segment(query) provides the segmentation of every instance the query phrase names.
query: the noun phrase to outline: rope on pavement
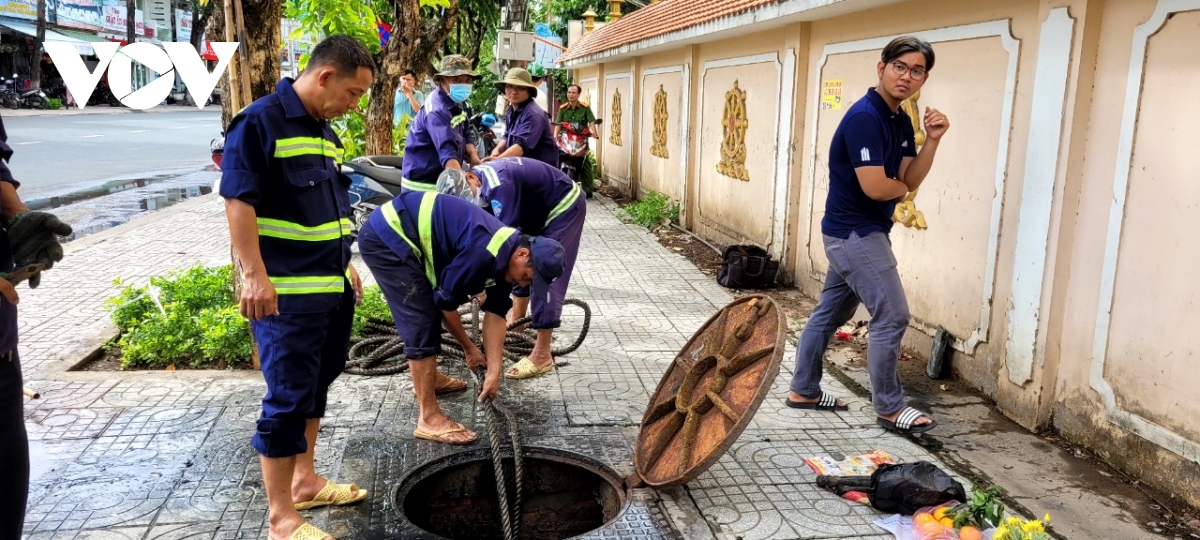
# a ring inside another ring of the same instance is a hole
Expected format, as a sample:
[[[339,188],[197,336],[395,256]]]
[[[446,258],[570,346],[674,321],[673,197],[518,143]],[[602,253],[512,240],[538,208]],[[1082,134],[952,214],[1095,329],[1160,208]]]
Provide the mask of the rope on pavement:
[[[408,363],[404,356],[404,342],[397,332],[393,321],[373,319],[368,322],[360,336],[352,338],[348,361],[344,371],[353,375],[374,376],[390,375],[407,371]],[[537,337],[513,329],[530,323],[533,317],[525,317],[507,325],[503,353],[503,358],[514,363],[532,353]],[[579,348],[589,332],[591,319],[590,305],[580,299],[566,299],[563,306],[572,305],[581,308],[584,314],[583,324],[579,334],[574,341],[565,347],[550,350],[552,355],[557,356],[569,354]],[[473,343],[482,350],[480,326],[482,319],[478,302],[474,299],[470,305],[461,306],[458,311]],[[465,353],[463,349],[449,332],[443,330],[440,357],[465,359]]]

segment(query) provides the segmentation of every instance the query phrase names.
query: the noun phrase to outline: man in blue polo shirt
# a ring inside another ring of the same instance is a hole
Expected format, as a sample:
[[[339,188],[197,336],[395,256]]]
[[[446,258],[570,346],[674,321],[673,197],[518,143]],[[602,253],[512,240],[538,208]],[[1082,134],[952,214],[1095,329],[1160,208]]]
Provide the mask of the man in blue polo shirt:
[[[304,521],[297,511],[332,504],[341,505],[362,501],[368,494],[353,484],[337,484],[315,474],[313,454],[329,387],[344,368],[356,300],[361,298],[361,282],[350,262],[351,229],[348,179],[338,171],[343,149],[329,122],[353,109],[372,83],[375,62],[357,39],[335,34],[318,44],[312,51],[307,67],[297,80],[285,79],[278,83],[276,92],[255,101],[230,120],[219,192],[225,199],[233,246],[242,264],[241,313],[251,320],[267,388],[252,445],[260,454],[270,522],[269,539],[332,538]]]
[[[468,369],[486,366],[486,374],[478,396],[479,402],[497,398],[506,325],[504,319],[512,304],[508,294],[514,284],[533,288],[534,292],[543,294],[563,273],[563,247],[550,238],[525,236],[504,225],[482,209],[456,197],[426,192],[404,192],[376,210],[360,230],[358,240],[362,257],[381,287],[405,346],[404,354],[410,365],[420,413],[413,436],[448,444],[465,444],[476,440],[477,434],[445,416],[436,399],[437,368],[436,355],[440,352],[443,321],[463,348]],[[483,342],[487,357],[468,337],[456,309],[483,291],[487,293],[484,301]]]
[[[475,142],[463,104],[471,94],[476,73],[471,70],[471,61],[462,55],[449,55],[442,59],[441,70],[433,76],[437,87],[430,95],[427,103],[418,112],[410,125],[404,153],[402,189],[413,191],[433,192],[439,175],[446,169],[462,170],[471,165],[479,163]]]
[[[454,182],[446,182],[448,191],[477,202],[494,214],[502,224],[518,228],[522,233],[555,239],[565,249],[564,272],[550,287],[547,295],[532,296],[533,319],[531,327],[537,330],[537,338],[531,355],[521,359],[505,373],[507,378],[518,379],[533,377],[549,372],[555,363],[550,350],[553,330],[561,325],[561,313],[574,263],[577,257],[588,205],[580,187],[558,169],[539,161],[525,158],[503,158],[472,168],[464,177],[469,191]],[[514,304],[509,321],[524,318],[531,304],[531,295],[528,287],[513,287]]]
[[[927,140],[918,154],[910,118],[900,107],[902,102],[922,89],[936,60],[931,45],[913,37],[899,37],[884,47],[877,69],[879,84],[847,110],[833,137],[829,157],[829,189],[822,229],[829,268],[821,297],[802,333],[787,405],[794,408],[825,410],[846,410],[846,403],[821,391],[822,359],[837,328],[849,322],[861,302],[871,315],[867,353],[873,402],[878,424],[892,431],[923,433],[937,424],[926,414],[906,405],[897,369],[902,339],[911,317],[889,238],[896,201],[918,188],[930,170],[941,139],[950,126],[947,117],[935,109],[926,108],[924,118]]]

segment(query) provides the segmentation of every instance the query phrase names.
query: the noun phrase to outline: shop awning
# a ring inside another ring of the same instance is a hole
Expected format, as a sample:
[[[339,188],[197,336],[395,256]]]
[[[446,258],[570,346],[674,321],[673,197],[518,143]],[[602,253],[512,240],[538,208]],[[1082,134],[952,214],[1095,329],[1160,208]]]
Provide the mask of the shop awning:
[[[69,36],[54,30],[45,29],[45,41],[50,42],[68,42],[73,44],[80,55],[92,55],[93,51],[87,40]],[[31,37],[36,37],[37,32],[35,23],[7,18],[0,18],[0,25],[16,32],[24,34]],[[102,39],[89,41],[104,41]]]

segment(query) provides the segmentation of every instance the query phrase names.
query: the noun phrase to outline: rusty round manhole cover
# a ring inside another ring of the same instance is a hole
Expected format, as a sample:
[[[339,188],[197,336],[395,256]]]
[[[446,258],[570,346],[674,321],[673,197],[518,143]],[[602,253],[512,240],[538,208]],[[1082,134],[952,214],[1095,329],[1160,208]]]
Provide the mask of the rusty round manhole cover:
[[[747,296],[730,303],[709,319],[684,347],[660,381],[641,423],[635,456],[636,469],[643,482],[654,487],[667,487],[685,483],[695,478],[720,458],[747,426],[775,379],[784,350],[785,324],[783,314],[775,303],[767,296]]]

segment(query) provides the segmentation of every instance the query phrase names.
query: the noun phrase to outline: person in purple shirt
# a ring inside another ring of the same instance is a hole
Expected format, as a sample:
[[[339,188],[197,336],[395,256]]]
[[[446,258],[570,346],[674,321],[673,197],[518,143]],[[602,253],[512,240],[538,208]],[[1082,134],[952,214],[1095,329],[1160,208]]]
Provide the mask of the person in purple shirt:
[[[554,139],[548,115],[534,100],[538,93],[538,89],[528,71],[522,68],[513,68],[508,71],[504,80],[496,83],[497,89],[504,92],[509,104],[505,117],[505,135],[487,160],[509,157],[525,157],[540,161],[556,168],[559,166],[559,152]]]
[[[539,161],[523,158],[501,158],[473,168],[464,177],[471,190],[455,189],[446,183],[448,190],[470,199],[491,211],[503,224],[518,228],[522,233],[555,239],[565,250],[563,275],[549,287],[548,295],[537,295],[532,298],[528,287],[513,287],[514,304],[509,319],[510,323],[525,316],[532,302],[532,328],[538,331],[534,350],[506,372],[506,378],[517,379],[533,377],[549,372],[555,363],[550,349],[553,330],[561,325],[561,314],[572,270],[577,257],[588,205],[580,187],[558,169]]]
[[[446,169],[461,169],[480,162],[466,112],[462,105],[472,93],[472,84],[477,74],[471,70],[471,61],[462,55],[449,55],[442,59],[441,70],[433,76],[437,86],[411,123],[406,141],[402,171],[402,189],[413,191],[432,192],[440,173]]]
[[[478,438],[474,432],[447,417],[435,400],[438,377],[436,356],[440,353],[443,321],[461,347],[469,369],[486,366],[486,375],[477,395],[480,402],[497,398],[505,332],[505,317],[512,304],[507,293],[513,284],[530,286],[540,295],[563,273],[563,247],[551,238],[525,236],[504,225],[482,209],[456,197],[426,192],[404,192],[378,208],[361,228],[358,239],[361,255],[379,284],[395,320],[396,327],[405,344],[404,353],[410,365],[420,413],[413,436],[448,444],[467,444]],[[462,325],[457,308],[482,292],[487,293],[482,305],[484,354],[470,339]]]

